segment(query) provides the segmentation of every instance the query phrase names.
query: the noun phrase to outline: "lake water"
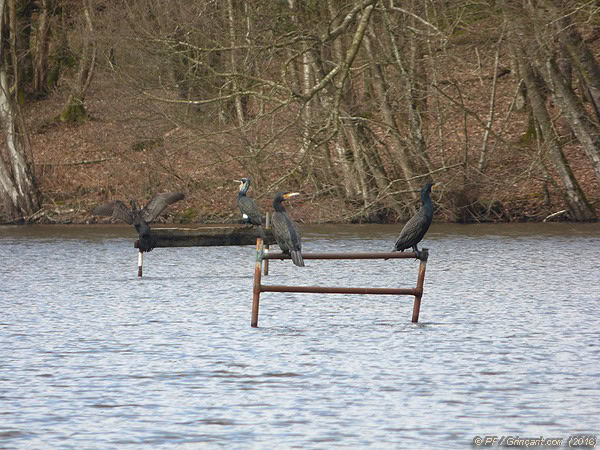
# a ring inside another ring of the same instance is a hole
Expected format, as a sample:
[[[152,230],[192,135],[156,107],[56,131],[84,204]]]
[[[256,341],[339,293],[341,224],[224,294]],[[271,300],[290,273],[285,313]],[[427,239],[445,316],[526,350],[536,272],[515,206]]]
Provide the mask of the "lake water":
[[[227,247],[157,249],[145,256],[143,278],[138,280],[134,230],[119,226],[56,226],[0,227],[0,448],[359,448],[469,448],[475,436],[491,435],[566,439],[575,434],[599,435],[600,423],[600,224],[459,225],[434,225],[422,244],[430,250],[419,324],[411,324],[412,297],[262,293],[259,328],[250,327],[255,248]],[[419,263],[413,260],[365,261],[306,261],[306,268],[297,268],[288,261],[272,261],[265,284],[286,284],[375,287],[414,287]],[[389,226],[324,226],[303,228],[305,252],[388,251],[402,225]]]

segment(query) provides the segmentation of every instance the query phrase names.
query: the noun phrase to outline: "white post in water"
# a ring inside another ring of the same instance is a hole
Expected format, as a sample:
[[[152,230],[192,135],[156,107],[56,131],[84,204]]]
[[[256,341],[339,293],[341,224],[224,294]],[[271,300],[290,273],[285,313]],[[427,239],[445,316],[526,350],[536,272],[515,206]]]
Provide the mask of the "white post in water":
[[[270,215],[268,211],[266,212],[265,225],[265,229],[269,230],[271,227],[270,219]],[[266,277],[269,273],[269,260],[265,259],[263,265],[264,263],[264,274]],[[264,246],[264,250],[267,254],[269,250],[269,244],[265,244]]]
[[[138,277],[142,277],[143,265],[143,254],[142,250],[139,250],[138,257]]]

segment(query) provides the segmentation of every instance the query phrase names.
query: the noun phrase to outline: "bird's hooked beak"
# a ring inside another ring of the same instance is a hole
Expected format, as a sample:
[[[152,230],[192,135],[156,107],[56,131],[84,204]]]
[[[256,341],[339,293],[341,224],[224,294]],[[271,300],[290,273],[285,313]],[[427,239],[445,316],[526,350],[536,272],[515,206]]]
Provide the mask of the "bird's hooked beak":
[[[239,183],[239,191],[241,191],[242,190],[244,185],[244,181],[240,180],[233,180],[234,182]]]
[[[286,200],[290,198],[292,198],[300,195],[300,193],[298,192],[291,192],[283,195],[283,199]]]

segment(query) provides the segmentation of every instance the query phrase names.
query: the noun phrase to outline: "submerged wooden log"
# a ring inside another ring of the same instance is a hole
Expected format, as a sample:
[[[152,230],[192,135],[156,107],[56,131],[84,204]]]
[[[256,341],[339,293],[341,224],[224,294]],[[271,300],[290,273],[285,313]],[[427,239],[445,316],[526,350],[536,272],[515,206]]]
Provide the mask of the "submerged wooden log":
[[[219,226],[203,226],[195,228],[151,228],[151,235],[155,242],[157,247],[179,247],[212,246],[249,245],[255,245],[257,238],[261,237],[258,231],[255,227],[247,227],[236,225],[221,225]],[[263,229],[266,237],[265,243],[273,244],[276,243],[271,230]],[[137,239],[134,244],[135,249],[139,247]]]

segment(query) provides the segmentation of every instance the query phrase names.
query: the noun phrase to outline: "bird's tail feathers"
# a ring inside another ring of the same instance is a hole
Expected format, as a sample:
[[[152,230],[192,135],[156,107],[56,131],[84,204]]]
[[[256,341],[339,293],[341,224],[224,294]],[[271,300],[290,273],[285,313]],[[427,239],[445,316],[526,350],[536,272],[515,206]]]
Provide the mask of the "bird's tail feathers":
[[[296,266],[303,267],[305,266],[301,252],[297,250],[294,250],[290,252],[292,261]]]
[[[261,239],[266,240],[266,236],[262,227],[263,226],[258,225],[257,227],[259,235],[260,235]]]

